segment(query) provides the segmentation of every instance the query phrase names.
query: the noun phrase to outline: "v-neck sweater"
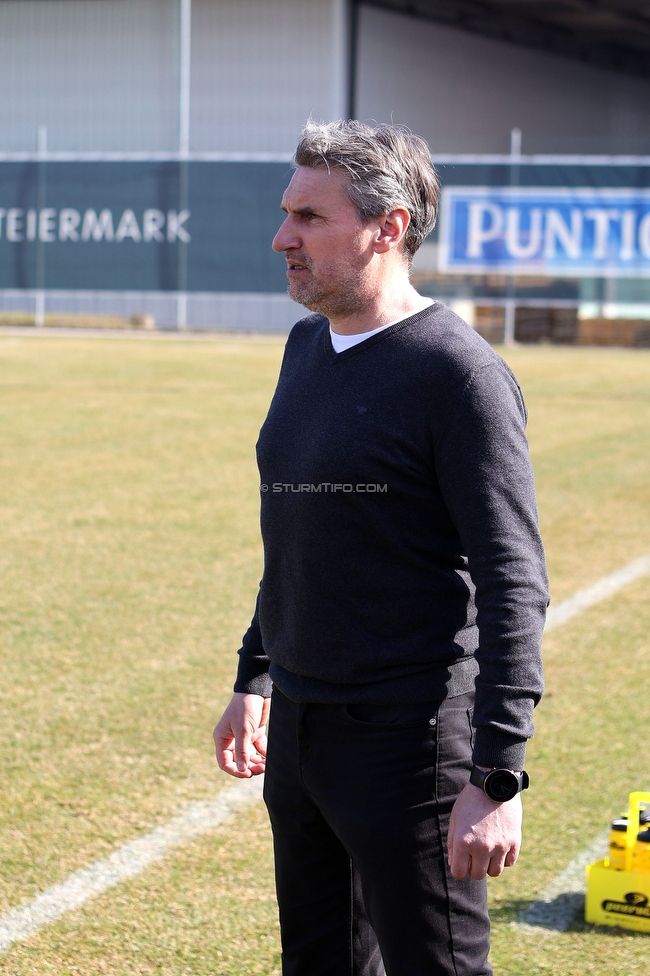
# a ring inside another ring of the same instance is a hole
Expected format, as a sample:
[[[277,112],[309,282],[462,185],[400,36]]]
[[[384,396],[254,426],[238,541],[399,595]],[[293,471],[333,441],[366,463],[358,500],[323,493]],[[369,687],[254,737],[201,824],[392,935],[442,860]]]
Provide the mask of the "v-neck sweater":
[[[411,316],[417,312],[429,307],[434,304],[433,300],[427,299],[424,305],[409,312],[390,322],[376,328],[368,332],[349,335],[335,332],[332,328],[331,322],[329,330],[330,340],[334,351],[338,354],[371,337]]]
[[[532,711],[542,694],[541,639],[549,595],[525,430],[526,411],[521,391],[509,367],[486,342],[446,306],[436,303],[337,355],[331,344],[328,319],[312,314],[295,325],[288,339],[277,387],[258,441],[264,569],[255,616],[242,644],[235,690],[269,695],[273,684],[294,701],[349,704],[438,700],[476,688],[474,761],[481,765],[522,768],[526,740],[533,734]]]

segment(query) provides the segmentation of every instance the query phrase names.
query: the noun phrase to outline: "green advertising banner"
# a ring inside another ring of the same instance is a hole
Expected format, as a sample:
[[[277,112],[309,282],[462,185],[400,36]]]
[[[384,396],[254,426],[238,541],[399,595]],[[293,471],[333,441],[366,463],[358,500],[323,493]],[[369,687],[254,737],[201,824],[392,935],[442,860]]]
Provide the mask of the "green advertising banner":
[[[285,262],[269,246],[281,221],[280,200],[292,173],[287,163],[173,162],[28,162],[0,162],[0,289],[128,290],[226,292],[282,292],[286,289]]]

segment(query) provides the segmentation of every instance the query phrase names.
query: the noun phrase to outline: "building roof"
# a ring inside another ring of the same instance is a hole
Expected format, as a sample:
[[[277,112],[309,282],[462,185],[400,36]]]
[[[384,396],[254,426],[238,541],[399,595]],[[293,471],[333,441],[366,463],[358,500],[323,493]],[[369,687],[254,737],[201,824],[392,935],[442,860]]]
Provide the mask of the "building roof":
[[[363,0],[371,5],[412,15],[519,45],[541,49],[614,71],[649,78],[650,74],[650,3],[646,0]]]

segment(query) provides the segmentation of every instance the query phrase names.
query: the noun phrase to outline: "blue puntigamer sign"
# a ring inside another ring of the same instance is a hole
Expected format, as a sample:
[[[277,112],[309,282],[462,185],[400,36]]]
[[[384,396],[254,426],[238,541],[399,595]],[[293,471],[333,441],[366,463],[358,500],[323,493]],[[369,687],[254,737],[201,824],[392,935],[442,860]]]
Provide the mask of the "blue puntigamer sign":
[[[448,273],[501,273],[580,277],[650,277],[650,190],[585,188],[507,188],[449,187],[443,191],[439,245],[439,270]]]

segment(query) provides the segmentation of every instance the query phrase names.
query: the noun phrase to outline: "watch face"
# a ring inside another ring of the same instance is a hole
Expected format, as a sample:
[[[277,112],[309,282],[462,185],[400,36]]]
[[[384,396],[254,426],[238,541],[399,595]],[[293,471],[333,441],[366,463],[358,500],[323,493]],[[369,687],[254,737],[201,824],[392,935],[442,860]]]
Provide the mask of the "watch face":
[[[492,799],[497,802],[505,802],[513,798],[519,791],[519,782],[517,776],[512,772],[508,770],[495,770],[487,775],[484,786],[486,794]]]

